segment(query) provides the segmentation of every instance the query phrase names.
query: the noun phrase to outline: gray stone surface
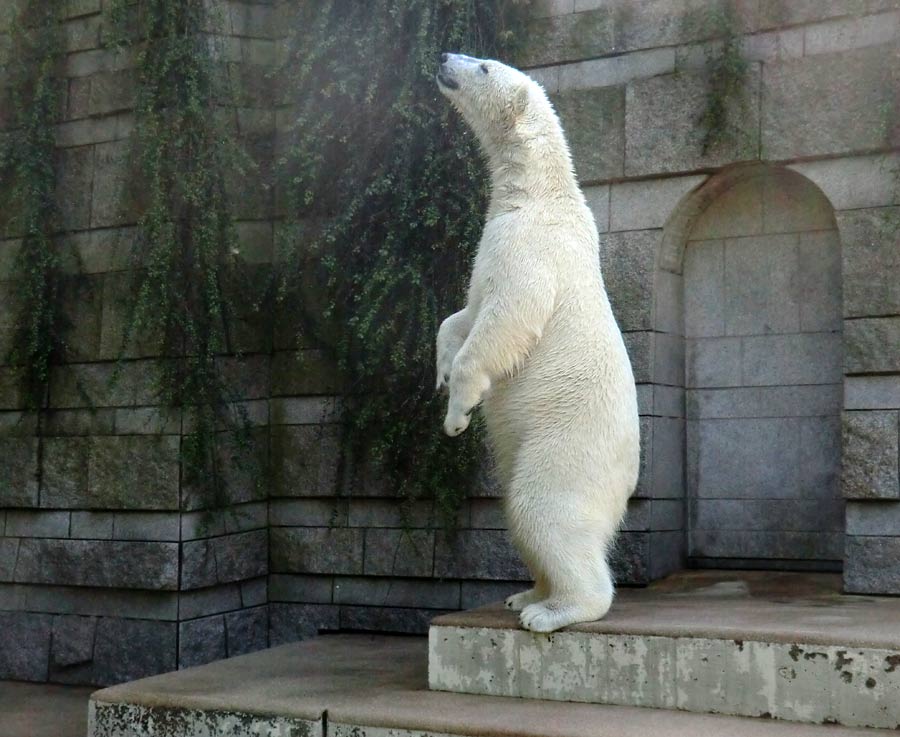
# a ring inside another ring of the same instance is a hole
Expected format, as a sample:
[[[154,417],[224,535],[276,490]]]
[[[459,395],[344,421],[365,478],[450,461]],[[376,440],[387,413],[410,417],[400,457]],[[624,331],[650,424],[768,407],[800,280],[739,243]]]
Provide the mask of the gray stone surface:
[[[758,147],[758,106],[759,70],[757,65],[751,64],[742,95],[729,102],[727,129],[728,135],[703,152],[705,132],[701,123],[706,108],[708,81],[704,74],[689,72],[659,76],[644,80],[634,80],[628,84],[626,94],[625,173],[630,176],[686,171],[756,158]]]
[[[718,337],[688,341],[686,347],[686,379],[688,387],[742,387],[742,342],[741,338]]]
[[[17,510],[11,509],[6,514],[6,535],[12,537],[69,537],[69,512],[26,510]]]
[[[900,526],[900,500],[888,501],[856,500],[848,500],[846,507],[846,533],[851,536],[879,536],[888,537],[895,536],[897,530]]]
[[[688,416],[698,419],[768,417],[780,416],[787,417],[816,417],[835,414],[841,410],[842,393],[840,384],[823,384],[817,385],[721,388],[717,389],[692,389],[687,392],[687,406]]]
[[[313,573],[357,575],[363,572],[363,544],[364,532],[360,529],[324,528],[273,528],[270,535],[270,559],[272,573]]]
[[[432,575],[435,543],[435,532],[428,530],[409,530],[367,529],[365,535],[365,554],[363,571],[364,575],[392,576],[411,576],[428,577]]]
[[[336,493],[336,477],[338,466],[338,446],[334,429],[327,426],[295,426],[273,427],[271,438],[271,450],[274,473],[273,490],[276,496],[329,496]]]
[[[337,630],[339,626],[339,607],[322,604],[294,604],[273,602],[269,608],[269,641],[272,647],[315,637],[321,630]]]
[[[93,657],[95,639],[97,624],[97,619],[93,617],[73,616],[54,616],[52,632],[51,664],[55,667],[70,667],[91,661]]]
[[[181,543],[181,587],[186,590],[219,584],[235,582],[263,575],[267,572],[268,550],[268,535],[266,529],[220,536],[208,539]]]
[[[225,621],[223,615],[218,615],[179,623],[178,654],[178,661],[179,667],[190,667],[205,664],[226,657],[226,644]]]
[[[15,581],[24,583],[174,590],[178,585],[178,551],[175,543],[64,540],[25,538],[21,541],[15,572]]]
[[[269,582],[269,597],[270,601],[304,603],[332,603],[332,592],[334,581],[332,576],[314,575],[270,574],[268,578]]]
[[[900,375],[883,375],[881,376],[854,376],[846,377],[844,381],[844,407],[849,410],[860,409],[877,409],[900,408]]]
[[[342,630],[353,631],[372,631],[407,634],[425,634],[434,616],[445,612],[433,609],[365,606],[341,606],[340,611],[340,626]]]
[[[661,235],[658,229],[628,232],[603,234],[600,239],[600,259],[604,282],[620,329],[626,331],[652,330],[654,269],[656,252]]]
[[[848,411],[843,414],[843,463],[842,488],[844,496],[850,499],[900,499],[900,476],[898,472],[898,459],[900,453],[898,436],[900,432],[898,422],[900,415],[897,411]]]
[[[878,208],[838,213],[837,218],[841,236],[842,253],[844,314],[849,317],[859,317],[900,313],[900,259],[900,250],[895,246],[900,218],[900,208]]]
[[[0,678],[5,679],[32,681],[45,681],[48,674],[52,625],[52,616],[27,612],[0,612]]]
[[[38,443],[36,438],[0,437],[0,455],[5,461],[0,469],[0,506],[25,507],[37,506],[38,496],[37,469],[37,459]]]
[[[817,56],[766,65],[763,74],[762,115],[762,158],[770,160],[786,160],[817,155],[872,151],[884,147],[887,142],[882,118],[884,106],[890,104],[883,71],[884,49],[874,48],[838,54]]]
[[[872,594],[900,594],[900,567],[896,564],[900,557],[900,537],[859,536],[847,535],[845,551],[845,570],[844,574],[845,590],[849,593]]]
[[[849,320],[845,322],[844,333],[845,371],[849,374],[883,372],[900,372],[900,317],[877,318]]]
[[[582,183],[621,177],[623,173],[624,155],[625,94],[621,87],[574,90],[554,95],[552,101],[561,120],[570,148],[578,179]]]
[[[176,623],[134,619],[102,618],[98,621],[94,654],[95,682],[104,685],[116,684],[176,669]]]
[[[435,609],[455,609],[460,607],[460,582],[425,579],[409,579],[393,577],[337,577],[334,582],[334,600],[335,604],[390,607],[413,607]]]
[[[801,333],[803,334],[750,336],[742,338],[743,374],[745,385],[758,386],[805,384],[830,384],[839,383],[842,377],[841,356],[841,335],[836,333]]]
[[[464,529],[449,533],[440,530],[436,537],[434,574],[439,577],[448,578],[470,578],[496,580],[530,580],[530,574],[513,547],[508,535],[505,531]]]
[[[225,615],[226,642],[228,656],[232,657],[264,649],[268,644],[268,634],[269,624],[267,607],[257,607],[242,611],[232,612]]]

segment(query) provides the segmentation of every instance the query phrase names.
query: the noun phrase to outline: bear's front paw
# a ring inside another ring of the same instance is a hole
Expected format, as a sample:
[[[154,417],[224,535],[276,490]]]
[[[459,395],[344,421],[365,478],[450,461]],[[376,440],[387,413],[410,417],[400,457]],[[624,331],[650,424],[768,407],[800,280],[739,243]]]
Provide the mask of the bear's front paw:
[[[464,411],[455,408],[451,405],[448,409],[444,422],[444,431],[448,436],[453,437],[457,436],[466,430],[470,423],[472,410]]]

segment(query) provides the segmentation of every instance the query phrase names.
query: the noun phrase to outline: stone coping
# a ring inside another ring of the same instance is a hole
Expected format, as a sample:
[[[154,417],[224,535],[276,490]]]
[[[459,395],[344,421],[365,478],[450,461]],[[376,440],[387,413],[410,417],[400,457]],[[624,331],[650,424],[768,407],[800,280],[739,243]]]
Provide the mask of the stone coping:
[[[893,597],[854,596],[840,594],[840,576],[835,574],[782,573],[765,571],[694,571],[680,573],[641,589],[620,589],[610,612],[603,620],[570,626],[563,631],[596,634],[649,635],[676,638],[686,637],[795,644],[828,645],[900,650],[900,599]],[[434,619],[432,626],[508,630],[521,629],[516,615],[498,603],[470,611],[447,614]]]
[[[309,735],[368,737],[436,737],[440,735],[468,735],[482,737],[644,737],[655,734],[671,737],[709,737],[727,735],[754,737],[861,737],[874,734],[869,730],[816,726],[669,711],[432,692],[426,691],[426,643],[424,638],[336,634],[108,688],[92,694],[92,712],[107,709],[121,716],[120,723],[108,719],[89,733],[89,737],[111,734],[124,737],[192,737],[224,733],[218,728],[231,729],[228,734],[276,734],[272,731],[252,731],[261,727],[270,730],[305,722]]]

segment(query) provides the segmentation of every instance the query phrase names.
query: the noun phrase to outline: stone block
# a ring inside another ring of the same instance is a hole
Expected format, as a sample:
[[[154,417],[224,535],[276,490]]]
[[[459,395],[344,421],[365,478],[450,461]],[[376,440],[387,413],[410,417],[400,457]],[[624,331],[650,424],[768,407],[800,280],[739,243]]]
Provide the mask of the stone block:
[[[118,379],[113,383],[115,365],[111,363],[70,364],[51,367],[50,387],[51,405],[54,409],[88,407],[154,405],[158,399],[154,388],[158,385],[158,361],[135,361],[123,364]]]
[[[118,540],[171,541],[180,541],[180,515],[176,512],[125,512],[114,514],[114,528],[113,537]]]
[[[178,594],[174,591],[156,591],[144,590],[37,584],[10,583],[0,585],[0,608],[45,613],[87,616],[109,616],[135,618],[146,618],[174,622],[178,617]]]
[[[627,331],[647,330],[652,328],[653,286],[656,249],[662,234],[656,230],[603,234],[600,241],[600,259],[604,282],[612,305],[613,311],[621,329]]]
[[[900,408],[900,376],[894,375],[861,376],[846,377],[844,381],[844,408],[850,410],[881,409],[895,409]]]
[[[691,529],[706,531],[765,532],[820,532],[825,531],[839,533],[843,531],[843,502],[835,498],[832,504],[812,503],[807,499],[786,500],[782,499],[704,499],[692,507]]]
[[[340,629],[346,631],[372,631],[422,635],[428,632],[429,626],[433,617],[446,612],[430,609],[382,607],[366,606],[341,606],[340,611]]]
[[[551,98],[561,120],[571,151],[577,177],[581,183],[617,178],[622,176],[624,163],[625,121],[625,96],[622,87],[612,87],[587,90],[575,90],[561,93]]]
[[[844,537],[843,533],[811,532],[782,532],[694,530],[691,537],[691,557],[700,558],[725,559],[734,558],[745,560],[803,560],[840,561],[843,557]]]
[[[900,504],[897,500],[891,501],[848,500],[846,504],[846,533],[850,536],[865,536],[896,537],[900,528]]]
[[[240,609],[242,605],[239,584],[225,584],[206,588],[184,591],[180,592],[178,598],[178,615],[181,620],[191,620]]]
[[[653,532],[649,533],[649,545],[647,570],[648,580],[655,580],[684,569],[686,557],[686,538],[683,530]]]
[[[648,416],[640,416],[639,421],[640,425],[640,457],[638,481],[633,496],[640,498],[648,498],[652,496],[652,486],[653,480],[652,476],[653,440],[653,418]]]
[[[536,18],[529,22],[523,36],[527,41],[518,58],[518,64],[524,67],[539,66],[602,56],[609,53],[616,48],[616,31],[614,15],[606,9],[598,11],[574,14],[557,15],[543,18]]]
[[[73,616],[58,616],[53,619],[51,658],[51,666],[59,668],[65,668],[89,662],[93,659],[94,644],[97,624],[97,619],[93,617]]]
[[[683,275],[659,269],[655,269],[655,298],[653,324],[655,329],[663,333],[680,337],[684,335],[684,299],[685,295]]]
[[[160,590],[175,590],[178,586],[178,550],[176,544],[168,543],[96,541],[44,539],[23,539],[20,544],[14,580],[23,583],[132,588]]]
[[[700,387],[736,387],[742,385],[742,355],[740,338],[722,337],[690,340],[686,341],[686,383],[689,388]]]
[[[864,49],[844,53],[811,57],[766,65],[763,77],[762,110],[762,159],[767,160],[787,160],[818,155],[871,151],[886,147],[889,143],[883,120],[883,111],[890,103],[889,88],[884,79],[884,49]]]
[[[762,335],[742,338],[743,360],[743,384],[749,386],[762,386],[800,384],[834,384],[842,381],[841,350],[841,335],[837,333],[804,333],[792,335]]]
[[[844,316],[849,317],[860,317],[897,314],[900,310],[900,251],[897,247],[897,238],[900,227],[900,208],[872,208],[837,213],[837,220],[840,233],[843,277],[843,294]]]
[[[0,437],[0,456],[5,460],[0,469],[0,506],[17,507],[27,507],[38,506],[38,439],[30,437]]]
[[[807,56],[832,53],[886,44],[894,40],[898,34],[898,19],[896,13],[886,13],[839,20],[825,24],[818,24],[805,29],[805,52]]]
[[[651,495],[654,499],[663,498],[682,498],[684,494],[684,447],[685,427],[683,419],[655,417],[651,420],[653,424],[651,472],[652,479]]]
[[[91,438],[49,438],[45,440],[43,488],[41,499],[42,506],[61,508],[97,508],[143,510],[150,509],[179,509],[178,438],[170,436],[98,436]]]
[[[136,219],[133,187],[135,181],[131,167],[131,143],[126,140],[103,143],[95,145],[94,185],[91,206],[91,228],[118,226],[133,223]]]
[[[258,607],[247,610],[225,614],[226,641],[228,657],[232,657],[264,649],[268,646],[268,615],[266,607]]]
[[[0,612],[0,679],[44,682],[48,675],[52,627],[52,616],[29,612]]]
[[[717,337],[725,335],[726,296],[725,289],[725,243],[720,240],[705,240],[691,242],[685,250],[683,267],[684,291],[684,334],[689,337]]]
[[[64,538],[69,536],[70,518],[69,512],[57,511],[17,510],[9,510],[6,514],[6,536],[16,537]]]
[[[278,573],[308,573],[358,575],[363,572],[363,534],[363,529],[330,528],[273,528],[270,533],[271,559],[272,571]]]
[[[609,564],[613,574],[613,579],[621,584],[642,585],[649,582],[649,548],[650,534],[646,532],[621,532],[616,538],[609,555]]]
[[[880,373],[900,372],[900,317],[847,320],[844,325],[844,367],[847,374],[882,372]]]
[[[900,594],[900,566],[896,565],[900,557],[900,537],[859,536],[847,535],[845,551],[844,589],[847,593],[868,594]]]
[[[775,172],[764,174],[762,182],[762,226],[763,232],[770,234],[798,233],[805,231],[816,231],[833,230],[835,226],[833,206],[819,188],[813,185],[804,177],[776,170]]]
[[[696,463],[695,485],[688,484],[699,498],[797,498],[800,494],[799,420],[779,418],[762,419],[706,420],[697,422],[698,444],[689,442],[689,446],[700,450]],[[688,473],[689,480],[695,474]],[[689,455],[689,464],[694,460]]]
[[[87,17],[81,17],[69,20],[63,25],[65,35],[64,46],[66,51],[73,52],[96,48],[100,46],[100,37],[101,19],[99,15]]]
[[[825,416],[801,418],[799,421],[800,435],[801,491],[803,496],[816,500],[817,504],[828,506],[834,501],[842,498],[840,483],[842,450],[841,445],[841,421],[837,406]]]
[[[332,603],[333,578],[328,576],[302,575],[270,574],[269,579],[269,597],[270,601],[327,604]]]
[[[99,13],[101,9],[101,0],[66,0],[63,12],[65,18],[72,18]]]
[[[364,575],[385,576],[407,576],[428,577],[432,575],[435,543],[435,532],[428,530],[409,530],[368,529],[365,534]]]
[[[323,425],[303,425],[297,426],[272,427],[271,446],[273,477],[273,491],[276,496],[301,497],[312,496],[331,496],[337,493],[337,477],[340,452],[336,428]]]
[[[94,177],[94,150],[90,145],[75,148],[61,149],[58,153],[58,164],[56,194],[62,230],[83,230],[90,227],[90,214],[92,199],[92,185]]]
[[[441,578],[456,578],[531,581],[530,574],[514,547],[506,531],[494,530],[477,530],[469,529],[452,532],[438,531],[436,537],[434,575]]]
[[[625,518],[620,528],[622,531],[644,531],[650,529],[650,511],[651,499],[633,497],[629,500]]]
[[[764,190],[771,185],[771,180],[765,175],[748,177],[718,195],[700,215],[693,224],[690,236],[691,241],[741,237],[761,234],[763,230],[763,210]],[[695,247],[693,243],[688,248]]]
[[[671,48],[658,48],[616,56],[589,60],[561,66],[559,70],[559,90],[600,88],[623,84],[633,79],[650,77],[675,71],[675,50]]]
[[[268,576],[239,582],[241,598],[241,603],[244,608],[259,606],[268,603]]]
[[[725,335],[764,335],[772,333],[795,333],[800,331],[800,295],[794,287],[800,280],[797,248],[799,237],[794,234],[742,238],[725,241],[724,257],[725,265]]]
[[[743,93],[729,102],[727,126],[728,135],[704,152],[705,129],[701,123],[706,110],[709,82],[705,74],[693,72],[665,75],[643,80],[634,80],[627,85],[625,100],[625,175],[632,176],[688,171],[756,158],[758,149],[758,105],[759,71],[757,65],[751,65],[744,84]]]
[[[459,607],[460,599],[460,582],[425,580],[416,580],[393,578],[362,578],[340,577],[335,580],[334,593],[335,604],[392,607],[413,607],[433,609],[454,609]]]
[[[767,417],[818,417],[837,414],[841,406],[841,384],[823,384],[822,385],[792,386],[746,387],[689,390],[687,394],[687,411],[690,418],[701,419]]]
[[[653,362],[654,356],[653,349],[655,333],[648,331],[622,333],[627,352],[631,363],[635,381],[639,383],[646,383],[653,380]]]
[[[867,9],[867,0],[796,0],[786,3],[781,0],[761,0],[759,10],[759,25],[764,28],[779,26],[806,24],[847,15],[863,14]]]
[[[650,516],[650,529],[654,531],[679,531],[684,529],[685,503],[682,499],[653,499],[651,503]]]
[[[339,608],[332,605],[272,603],[269,608],[269,642],[271,647],[307,639],[314,637],[322,630],[337,630],[339,626]]]
[[[183,589],[192,589],[224,583],[235,582],[267,574],[267,551],[268,539],[266,530],[257,530],[249,532],[227,535],[204,540],[183,543],[181,555],[182,565],[181,585]]]
[[[273,426],[288,425],[313,425],[334,423],[337,419],[338,406],[336,400],[330,397],[294,397],[290,398],[271,398],[270,403],[270,421]]]
[[[466,610],[502,601],[509,596],[522,591],[529,587],[528,584],[517,581],[513,582],[493,581],[465,581],[461,581],[461,609]]]
[[[847,499],[900,499],[900,472],[898,468],[900,424],[900,414],[896,411],[848,411],[843,414],[842,492]]]
[[[592,213],[599,233],[604,233],[609,231],[610,227],[610,185],[597,185],[583,188],[583,192],[588,206]]]
[[[65,335],[65,360],[72,362],[97,360],[100,356],[100,340],[102,297],[102,281],[95,277],[68,277],[61,280],[59,296],[63,318],[69,326]]]
[[[97,685],[111,685],[174,670],[177,666],[177,624],[170,622],[105,617],[98,620],[94,659],[96,681]]]
[[[676,177],[620,183],[611,185],[610,210],[610,230],[614,231],[662,228],[681,200],[690,192],[698,187],[707,179],[706,174],[697,176]]]
[[[837,231],[830,230],[822,232],[800,234],[798,249],[798,261],[800,290],[799,299],[799,312],[800,328],[805,332],[825,331],[838,332],[843,328],[842,317],[843,312],[842,297],[842,289],[846,289],[846,281],[842,280],[841,267],[841,246]]]
[[[208,617],[179,623],[178,656],[178,668],[202,665],[226,657],[226,644],[225,621],[222,615]]]
[[[93,74],[91,78],[90,93],[88,108],[90,115],[104,115],[116,112],[133,109],[134,103],[134,98],[137,87],[133,70],[128,69],[113,71],[104,71]]]
[[[897,202],[900,186],[896,176],[898,161],[895,155],[873,155],[809,161],[790,165],[789,169],[798,172],[819,187],[837,212],[891,205]]]
[[[680,387],[684,386],[686,365],[685,360],[685,340],[679,335],[674,335],[663,333],[654,333],[654,357],[653,370],[654,382],[658,384]]]

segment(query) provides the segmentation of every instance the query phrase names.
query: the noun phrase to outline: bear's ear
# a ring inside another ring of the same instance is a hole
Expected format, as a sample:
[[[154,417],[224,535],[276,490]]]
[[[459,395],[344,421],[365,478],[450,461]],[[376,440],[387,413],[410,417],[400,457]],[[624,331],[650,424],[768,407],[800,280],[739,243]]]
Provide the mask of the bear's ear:
[[[513,94],[512,105],[513,114],[516,119],[520,118],[525,112],[528,104],[529,94],[528,86],[523,84],[517,88]]]

